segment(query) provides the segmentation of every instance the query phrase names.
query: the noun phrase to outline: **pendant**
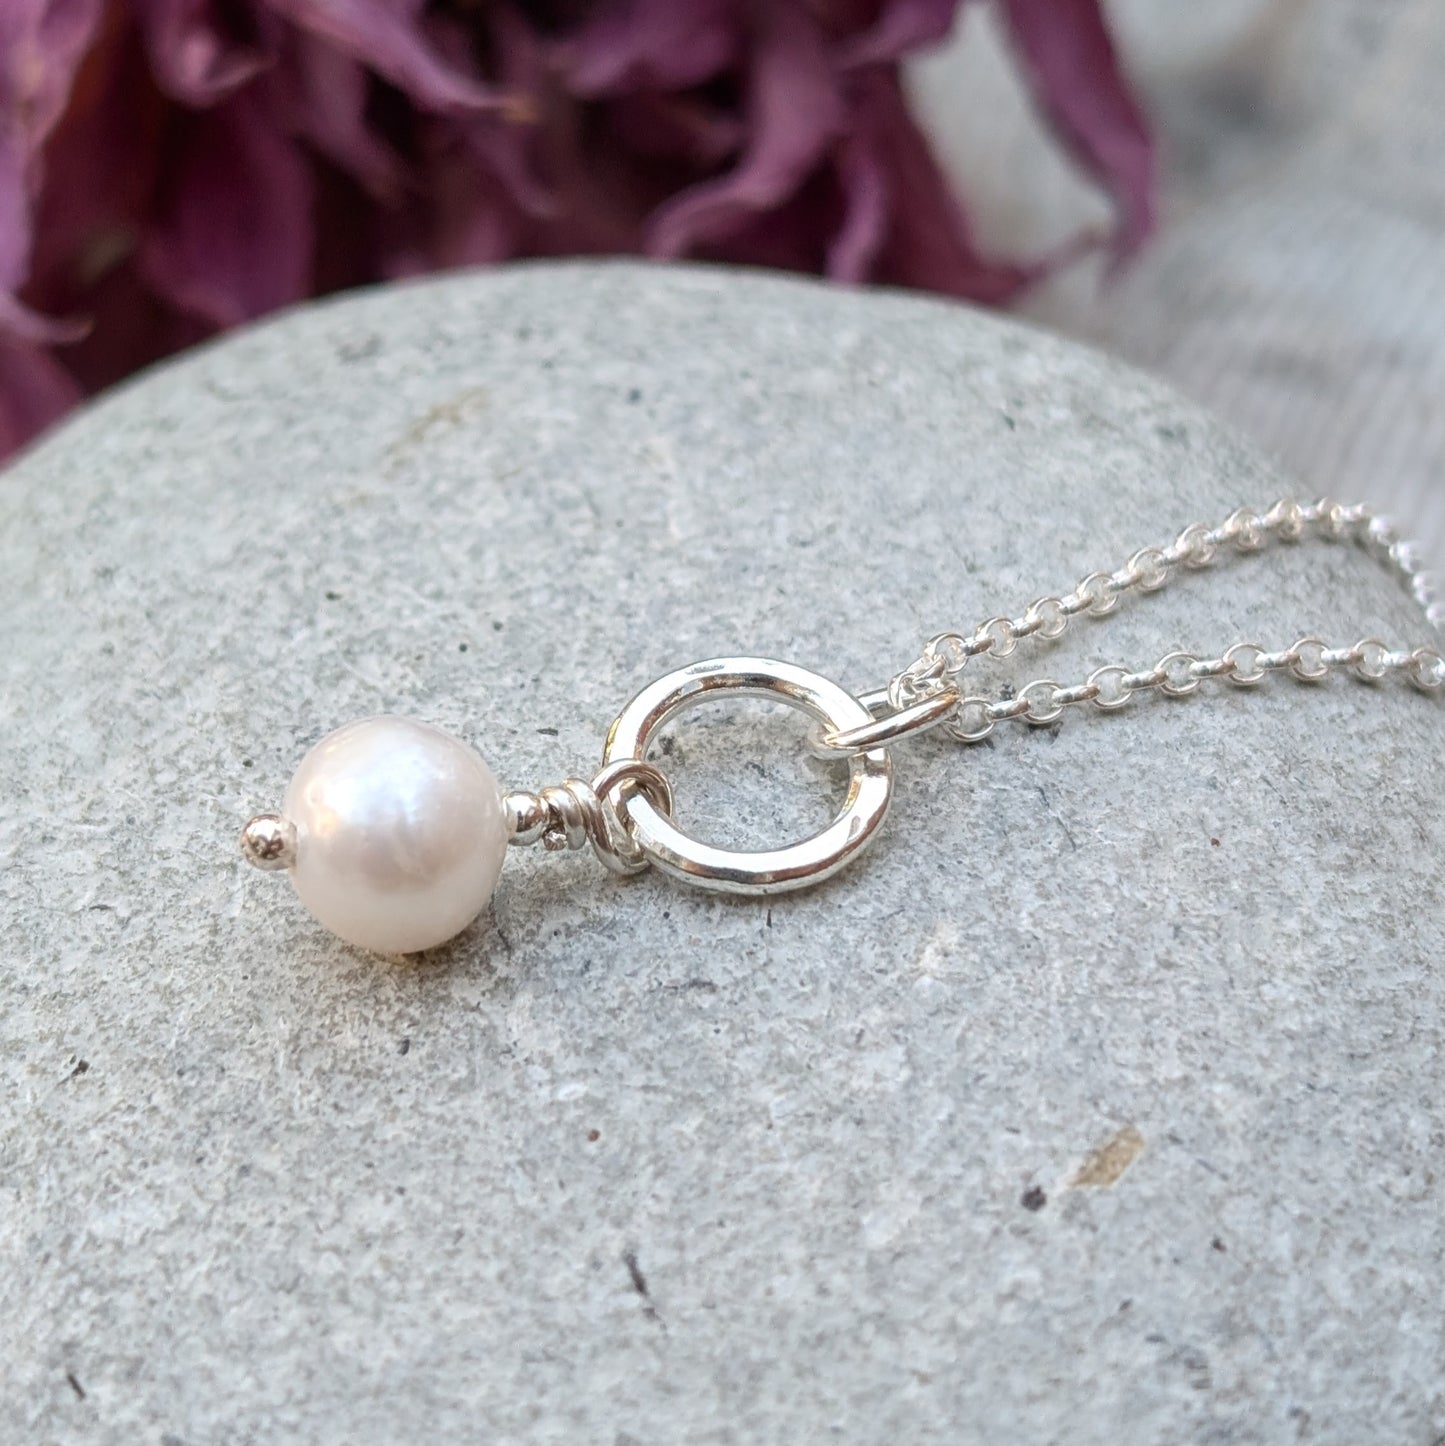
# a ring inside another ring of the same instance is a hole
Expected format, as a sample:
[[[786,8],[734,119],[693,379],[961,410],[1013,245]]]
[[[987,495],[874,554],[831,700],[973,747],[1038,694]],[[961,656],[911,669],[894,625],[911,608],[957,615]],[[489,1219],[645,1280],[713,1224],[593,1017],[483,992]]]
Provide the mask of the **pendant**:
[[[650,867],[708,890],[745,895],[769,895],[817,884],[846,866],[874,838],[892,799],[892,763],[884,746],[866,747],[875,719],[870,707],[838,684],[796,665],[758,658],[718,658],[671,672],[639,691],[614,720],[606,738],[602,768],[590,782],[572,778],[537,792],[503,792],[489,768],[466,743],[426,723],[387,715],[350,723],[323,738],[304,756],[287,790],[282,812],[251,818],[240,837],[244,856],[262,870],[288,872],[303,904],[321,924],[351,944],[383,954],[413,953],[449,941],[483,912],[492,897],[508,848],[541,842],[548,850],[591,848],[610,872],[629,875]],[[648,755],[661,729],[686,709],[723,694],[782,700],[810,716],[825,736],[860,739],[848,752],[826,751],[849,766],[847,797],[831,825],[804,841],[760,851],[722,849],[692,838],[674,820],[670,786]]]

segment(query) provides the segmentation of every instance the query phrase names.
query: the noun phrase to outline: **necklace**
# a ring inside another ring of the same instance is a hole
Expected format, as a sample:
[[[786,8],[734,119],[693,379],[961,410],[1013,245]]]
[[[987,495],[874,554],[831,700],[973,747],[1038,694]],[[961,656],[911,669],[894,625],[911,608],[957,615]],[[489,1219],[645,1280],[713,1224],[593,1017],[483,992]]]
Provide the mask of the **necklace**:
[[[769,659],[730,656],[695,663],[651,682],[627,703],[608,731],[601,770],[588,782],[574,777],[538,791],[504,792],[480,757],[465,743],[425,723],[390,715],[360,720],[328,734],[305,755],[287,790],[282,813],[252,817],[240,836],[245,858],[263,870],[288,870],[302,902],[321,923],[354,945],[383,953],[409,953],[445,942],[475,919],[491,898],[509,845],[573,851],[587,846],[613,874],[635,874],[651,866],[705,889],[763,896],[812,885],[836,873],[873,840],[893,795],[890,746],[938,728],[960,742],[980,742],[1002,721],[1046,727],[1077,705],[1112,713],[1153,692],[1185,697],[1213,680],[1248,689],[1279,672],[1308,685],[1344,669],[1368,684],[1399,676],[1427,694],[1445,689],[1445,656],[1433,645],[1398,651],[1371,637],[1342,648],[1310,636],[1278,652],[1241,640],[1213,659],[1175,650],[1143,670],[1109,664],[1070,687],[1041,677],[998,699],[964,693],[960,678],[974,657],[1008,658],[1023,639],[1057,639],[1076,616],[1104,617],[1129,594],[1157,592],[1181,569],[1206,569],[1225,550],[1252,555],[1274,543],[1355,542],[1400,577],[1438,634],[1445,610],[1412,545],[1369,509],[1325,500],[1306,505],[1284,499],[1262,513],[1240,508],[1215,529],[1191,523],[1167,546],[1141,548],[1118,572],[1091,572],[1067,595],[1039,597],[1016,617],[992,616],[968,633],[939,632],[885,686],[856,695],[809,669]],[[849,767],[847,795],[833,823],[809,839],[761,852],[723,849],[695,840],[675,824],[670,784],[648,755],[659,733],[679,712],[719,694],[768,697],[812,716],[811,749]]]

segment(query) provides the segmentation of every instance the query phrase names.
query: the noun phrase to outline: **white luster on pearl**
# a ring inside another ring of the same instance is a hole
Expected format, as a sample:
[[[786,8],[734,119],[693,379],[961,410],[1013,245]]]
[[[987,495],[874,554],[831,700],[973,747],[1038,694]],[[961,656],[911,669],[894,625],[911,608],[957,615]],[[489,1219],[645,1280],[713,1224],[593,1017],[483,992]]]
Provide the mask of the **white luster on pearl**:
[[[297,857],[290,876],[301,900],[318,921],[351,944],[380,953],[408,953],[432,947],[452,938],[478,915],[491,897],[509,845],[499,784],[481,758],[461,740],[427,724],[391,715],[353,722],[326,736],[305,755],[288,788],[283,810],[297,828]]]

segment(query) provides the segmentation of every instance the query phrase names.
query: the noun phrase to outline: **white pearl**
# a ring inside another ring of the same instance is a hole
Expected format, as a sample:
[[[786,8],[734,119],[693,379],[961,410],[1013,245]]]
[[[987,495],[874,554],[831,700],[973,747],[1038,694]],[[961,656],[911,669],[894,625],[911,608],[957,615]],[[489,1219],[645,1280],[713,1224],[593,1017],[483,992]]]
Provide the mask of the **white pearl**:
[[[435,946],[453,937],[478,915],[491,897],[509,844],[499,784],[480,757],[463,742],[428,724],[398,717],[382,716],[351,723],[322,738],[303,758],[286,792],[284,812],[296,827],[296,857],[290,876],[304,905],[323,925],[352,944],[381,953],[407,953]]]

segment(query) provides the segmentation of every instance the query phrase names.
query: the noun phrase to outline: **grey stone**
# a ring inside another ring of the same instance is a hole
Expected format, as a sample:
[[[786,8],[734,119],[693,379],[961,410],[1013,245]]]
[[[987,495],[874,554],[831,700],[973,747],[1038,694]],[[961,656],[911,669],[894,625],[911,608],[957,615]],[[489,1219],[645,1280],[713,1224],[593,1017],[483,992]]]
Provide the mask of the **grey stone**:
[[[362,714],[400,710],[461,732],[514,787],[595,768],[607,722],[637,687],[671,668],[720,652],[784,656],[863,689],[885,681],[931,632],[1018,608],[1179,529],[1295,489],[1211,421],[1154,382],[1072,345],[946,303],[708,270],[559,265],[461,277],[313,306],[157,370],[95,406],[18,464],[0,484],[0,616],[4,616],[0,910],[0,1439],[10,1442],[780,1441],[1433,1441],[1445,1428],[1445,1142],[1439,698],[1348,682],[1221,689],[959,747],[933,737],[898,749],[895,809],[874,851],[820,890],[757,903],[706,896],[656,876],[618,884],[586,858],[514,850],[491,914],[453,946],[402,964],[354,952],[317,929],[283,880],[246,869],[235,843],[245,817],[279,803],[293,765],[320,733]],[[1314,546],[1229,562],[978,674],[981,688],[1254,639],[1422,639],[1410,601],[1357,550]],[[666,763],[693,831],[762,847],[822,823],[839,786],[800,746],[802,720],[750,704],[683,719]]]

